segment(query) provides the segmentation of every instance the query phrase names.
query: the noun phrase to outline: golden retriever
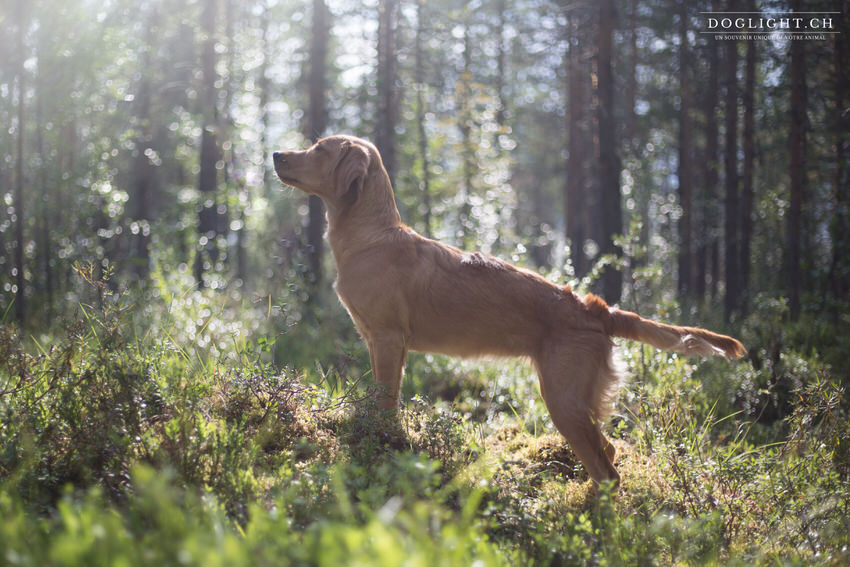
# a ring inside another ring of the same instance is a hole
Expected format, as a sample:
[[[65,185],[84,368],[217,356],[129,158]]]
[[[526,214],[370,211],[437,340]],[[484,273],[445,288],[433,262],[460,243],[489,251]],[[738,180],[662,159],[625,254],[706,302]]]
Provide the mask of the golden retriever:
[[[402,372],[408,350],[463,356],[517,356],[532,359],[539,378],[540,390],[553,421],[596,483],[620,481],[613,463],[615,450],[600,430],[619,388],[620,378],[612,363],[612,337],[622,337],[690,355],[721,355],[732,359],[744,354],[744,346],[735,339],[698,328],[672,326],[649,321],[633,313],[610,307],[596,295],[579,296],[568,287],[557,286],[535,273],[482,253],[468,253],[421,236],[402,223],[390,182],[377,148],[363,139],[333,135],[302,151],[275,152],[272,159],[281,182],[320,197],[327,207],[328,236],[338,269],[336,291],[368,347],[373,374],[380,389],[379,406],[397,410]]]

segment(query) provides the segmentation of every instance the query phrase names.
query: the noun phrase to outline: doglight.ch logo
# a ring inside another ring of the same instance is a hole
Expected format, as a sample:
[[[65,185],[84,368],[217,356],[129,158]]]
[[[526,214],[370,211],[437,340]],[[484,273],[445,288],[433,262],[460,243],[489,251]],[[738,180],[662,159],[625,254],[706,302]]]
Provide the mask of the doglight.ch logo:
[[[701,12],[701,34],[711,35],[717,40],[827,40],[831,35],[841,33],[839,26],[842,12]]]

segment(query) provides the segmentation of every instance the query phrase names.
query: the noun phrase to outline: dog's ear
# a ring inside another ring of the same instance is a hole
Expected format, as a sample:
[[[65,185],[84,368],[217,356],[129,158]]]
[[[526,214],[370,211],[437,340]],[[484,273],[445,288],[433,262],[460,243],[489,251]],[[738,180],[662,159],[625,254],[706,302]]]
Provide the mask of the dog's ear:
[[[337,167],[336,184],[335,190],[337,199],[345,204],[353,204],[358,198],[367,174],[370,162],[370,156],[366,149],[357,144],[350,144],[347,148]]]

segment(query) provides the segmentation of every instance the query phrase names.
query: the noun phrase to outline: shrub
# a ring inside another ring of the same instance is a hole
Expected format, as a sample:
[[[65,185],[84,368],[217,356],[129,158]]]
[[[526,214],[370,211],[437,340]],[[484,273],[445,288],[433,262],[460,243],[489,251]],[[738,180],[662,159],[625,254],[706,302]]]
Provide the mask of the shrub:
[[[130,299],[96,282],[78,318],[49,337],[26,343],[13,328],[0,325],[0,562],[37,565],[241,565],[395,563],[472,564],[591,564],[846,563],[850,512],[850,428],[843,384],[816,353],[788,349],[792,329],[770,335],[771,316],[783,317],[781,304],[767,304],[747,323],[762,364],[690,361],[637,346],[623,348],[623,357],[637,371],[608,430],[618,450],[623,489],[620,493],[597,492],[563,439],[552,429],[530,376],[513,365],[484,367],[419,356],[409,368],[414,391],[440,381],[434,392],[450,393],[456,402],[407,400],[398,419],[378,411],[364,372],[345,353],[344,343],[311,346],[344,353],[334,364],[280,369],[272,353],[287,341],[238,334],[226,356],[198,342],[179,345],[160,320],[143,332],[124,302]]]

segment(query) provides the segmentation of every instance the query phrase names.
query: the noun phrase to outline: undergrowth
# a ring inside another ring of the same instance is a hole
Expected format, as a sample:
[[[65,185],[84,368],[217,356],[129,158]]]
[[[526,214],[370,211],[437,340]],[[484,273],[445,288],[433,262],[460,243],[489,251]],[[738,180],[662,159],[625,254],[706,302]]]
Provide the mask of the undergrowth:
[[[623,482],[619,493],[597,492],[571,451],[549,424],[531,373],[514,363],[479,365],[420,355],[408,363],[404,407],[398,419],[382,413],[374,405],[367,358],[354,341],[328,345],[328,365],[286,366],[303,358],[293,337],[258,338],[212,317],[226,317],[225,310],[194,317],[190,303],[208,311],[210,301],[184,298],[181,310],[196,322],[176,321],[177,311],[141,326],[128,294],[115,293],[83,271],[92,283],[91,301],[56,333],[38,340],[20,336],[12,326],[0,326],[0,534],[0,563],[12,565],[407,565],[838,564],[850,560],[850,434],[844,380],[814,352],[790,349],[790,337],[771,330],[783,307],[766,303],[746,323],[744,333],[753,354],[748,362],[690,361],[638,345],[623,345],[620,352],[633,374],[607,430],[616,446]]]

